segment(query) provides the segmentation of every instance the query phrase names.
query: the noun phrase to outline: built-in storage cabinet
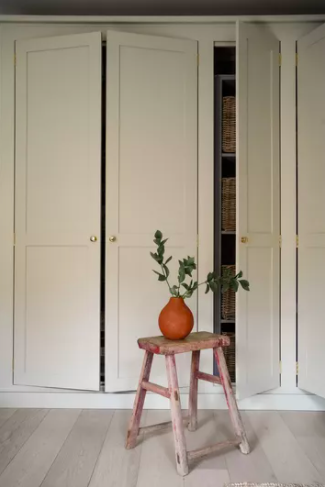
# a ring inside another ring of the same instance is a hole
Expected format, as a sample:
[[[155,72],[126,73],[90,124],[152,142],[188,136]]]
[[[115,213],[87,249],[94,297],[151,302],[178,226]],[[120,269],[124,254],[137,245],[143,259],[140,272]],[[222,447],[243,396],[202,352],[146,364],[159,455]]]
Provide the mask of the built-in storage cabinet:
[[[210,190],[197,194],[198,172],[204,163],[203,146],[197,143],[203,131],[210,132],[213,147],[213,126],[204,117],[203,107],[213,103],[213,89],[200,91],[198,75],[207,80],[212,68],[204,57],[198,66],[198,41],[192,40],[130,33],[112,30],[105,32],[20,40],[16,46],[15,230],[16,234],[15,259],[14,384],[99,391],[101,382],[107,392],[135,390],[142,358],[135,341],[140,337],[157,334],[157,316],[169,298],[167,286],[157,282],[152,270],[153,233],[159,228],[169,238],[168,251],[174,256],[170,270],[176,274],[178,258],[188,255],[197,257],[201,237],[198,233],[198,211],[208,227],[209,216],[201,210]],[[220,101],[236,102],[236,120],[232,117],[230,124],[236,124],[236,143],[234,149],[224,146],[227,134],[219,135],[219,145],[215,145],[216,165],[215,208],[209,208],[210,215],[215,211],[215,267],[221,271],[223,266],[236,266],[251,281],[251,291],[237,293],[235,310],[217,295],[215,304],[216,330],[236,333],[236,389],[240,399],[279,386],[279,88],[278,41],[262,26],[239,24],[231,63],[236,52],[236,73],[216,73]],[[204,318],[213,296],[203,296],[197,304],[197,294],[189,301],[197,330],[206,329]],[[232,222],[222,218],[222,191],[235,195],[236,205]],[[189,381],[189,357],[179,357],[180,385],[187,386]],[[164,362],[156,360],[152,379],[163,384]],[[213,257],[201,252],[198,264],[209,261],[209,270],[213,269]],[[219,110],[223,116],[227,106],[222,103]]]

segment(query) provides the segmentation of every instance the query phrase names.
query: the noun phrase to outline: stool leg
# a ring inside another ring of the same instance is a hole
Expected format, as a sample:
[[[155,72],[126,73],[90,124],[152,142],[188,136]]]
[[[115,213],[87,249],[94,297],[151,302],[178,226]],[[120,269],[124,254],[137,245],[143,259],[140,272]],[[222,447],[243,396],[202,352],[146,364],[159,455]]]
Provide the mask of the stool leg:
[[[224,356],[222,348],[219,347],[214,349],[214,353],[216,361],[218,366],[221,382],[222,383],[228,406],[231,419],[236,436],[242,440],[239,446],[240,449],[243,454],[248,454],[250,450],[246,435],[238,408],[235,396],[234,395],[228,370],[226,362]]]
[[[176,367],[175,356],[173,355],[166,355],[166,365],[169,389],[170,395],[171,413],[173,428],[175,451],[177,470],[180,475],[185,476],[188,472],[188,467],[186,446],[184,433],[180,399]]]
[[[149,379],[152,364],[153,360],[153,353],[146,351],[144,358],[137,391],[134,404],[133,412],[130,421],[127,435],[126,444],[126,448],[130,449],[135,447],[139,430],[139,427],[145,399],[146,395],[146,390],[142,388],[142,381],[144,380],[148,381]]]
[[[190,382],[189,405],[189,417],[188,430],[194,432],[197,428],[197,408],[198,386],[198,381],[197,374],[199,370],[200,351],[192,351],[191,372]]]

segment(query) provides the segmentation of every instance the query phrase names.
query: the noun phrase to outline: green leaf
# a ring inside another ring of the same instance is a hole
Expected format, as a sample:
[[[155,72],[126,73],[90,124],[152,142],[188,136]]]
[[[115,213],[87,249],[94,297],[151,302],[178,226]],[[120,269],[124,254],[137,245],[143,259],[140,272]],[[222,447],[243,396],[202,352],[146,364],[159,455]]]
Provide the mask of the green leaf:
[[[186,275],[185,270],[183,266],[180,266],[179,271],[179,282],[182,283],[185,279]]]
[[[152,271],[157,275],[158,275],[158,279],[159,281],[163,281],[166,280],[166,277],[162,274],[155,270]]]
[[[165,271],[166,275],[167,279],[168,278],[170,273],[168,268],[165,263],[164,265],[163,263],[163,267]]]
[[[198,283],[199,282],[195,281],[192,288],[192,291],[195,291],[198,287]]]
[[[239,287],[239,284],[237,280],[236,279],[232,279],[230,283],[230,288],[235,292],[237,292]]]
[[[157,252],[159,256],[163,256],[165,251],[165,248],[163,244],[159,244],[158,249],[157,247]]]
[[[157,230],[154,235],[155,239],[159,242],[160,242],[163,236],[162,232],[159,230]]]
[[[243,272],[241,271],[235,276],[238,280],[238,278],[242,278],[243,274]]]
[[[186,290],[186,294],[185,292],[183,296],[184,300],[186,298],[190,298],[192,296],[193,292],[190,290],[188,290],[187,292]]]
[[[161,281],[161,282],[166,280],[166,276],[165,276],[162,274],[154,270],[153,271],[154,273],[158,275],[158,280]]]
[[[209,292],[210,288],[209,284],[207,284],[206,287],[205,294],[207,294]]]
[[[170,256],[165,262],[165,264],[167,264],[172,260],[172,256]]]
[[[208,284],[212,292],[216,292],[220,289],[219,288],[218,284],[213,280],[208,283]]]
[[[150,252],[151,257],[157,262],[158,262],[159,257],[156,253]]]
[[[187,290],[189,290],[189,285],[185,283],[182,283],[182,286]]]
[[[241,279],[243,280],[239,280],[239,282],[242,287],[245,291],[250,291],[249,282],[247,280]]]
[[[208,282],[212,280],[213,278],[213,273],[211,272],[209,272],[207,276],[207,280]]]

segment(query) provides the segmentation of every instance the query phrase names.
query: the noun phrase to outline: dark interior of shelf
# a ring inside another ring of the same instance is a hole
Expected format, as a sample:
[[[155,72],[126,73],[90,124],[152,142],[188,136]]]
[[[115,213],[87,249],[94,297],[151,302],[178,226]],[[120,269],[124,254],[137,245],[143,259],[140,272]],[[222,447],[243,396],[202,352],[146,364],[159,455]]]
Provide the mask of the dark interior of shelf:
[[[230,74],[234,75],[236,67],[236,52],[235,47],[229,46],[223,47],[216,47],[214,51],[214,75],[221,75]]]
[[[231,235],[227,235],[223,234],[222,236],[221,243],[221,265],[234,265],[236,262],[236,236],[235,234]]]

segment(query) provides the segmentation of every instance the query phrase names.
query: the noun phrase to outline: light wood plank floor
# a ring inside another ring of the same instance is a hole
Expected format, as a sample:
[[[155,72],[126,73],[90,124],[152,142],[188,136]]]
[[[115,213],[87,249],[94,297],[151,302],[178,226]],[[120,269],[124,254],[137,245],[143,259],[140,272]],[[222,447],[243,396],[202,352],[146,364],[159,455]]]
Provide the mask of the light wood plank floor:
[[[252,451],[250,455],[244,456],[236,449],[228,449],[191,465],[190,474],[184,478],[178,476],[175,469],[172,431],[168,431],[139,438],[138,446],[129,452],[125,450],[124,445],[126,430],[131,411],[83,410],[0,409],[0,487],[221,487],[227,482],[248,482],[325,483],[325,413],[309,412],[246,412],[242,414]],[[194,433],[185,432],[188,449],[193,449],[232,437],[232,431],[227,411],[199,411],[199,429]],[[169,420],[169,411],[150,410],[144,412],[143,423],[147,425]]]

